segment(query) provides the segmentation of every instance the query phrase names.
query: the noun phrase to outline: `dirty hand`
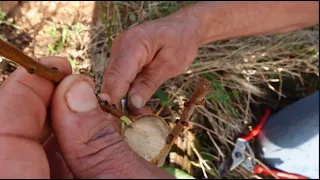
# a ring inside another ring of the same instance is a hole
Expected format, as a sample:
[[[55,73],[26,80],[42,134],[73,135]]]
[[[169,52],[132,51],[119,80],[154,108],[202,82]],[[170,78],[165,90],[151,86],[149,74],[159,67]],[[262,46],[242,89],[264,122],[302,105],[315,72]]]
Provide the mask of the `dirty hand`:
[[[120,99],[128,93],[129,98],[129,107],[132,110],[140,109],[163,82],[177,75],[183,71],[185,67],[191,64],[197,54],[198,47],[207,43],[219,40],[226,40],[238,37],[282,33],[308,27],[319,23],[319,2],[265,2],[255,1],[241,2],[201,1],[184,8],[169,16],[142,24],[132,28],[124,32],[116,38],[112,46],[110,61],[105,69],[104,76],[104,85],[102,91],[108,93],[112,99],[112,103],[118,103]]]
[[[128,93],[129,101],[129,108],[132,110],[138,110],[142,108],[146,102],[161,85],[165,81],[181,73],[188,65],[192,63],[198,51],[199,43],[197,28],[198,22],[194,16],[185,16],[182,12],[139,25],[128,30],[119,35],[114,41],[112,47],[110,60],[104,72],[104,77],[102,91],[109,94],[112,103],[116,103]]]
[[[0,178],[48,178],[53,177],[68,178],[72,177],[81,178],[173,178],[162,170],[138,156],[127,144],[117,131],[116,124],[110,114],[103,112],[99,106],[94,93],[94,85],[92,79],[77,75],[71,75],[71,66],[66,60],[59,58],[51,57],[41,59],[40,62],[50,67],[54,66],[58,68],[61,73],[68,76],[55,88],[52,83],[38,76],[28,74],[26,70],[20,67],[8,77],[0,87],[0,174]],[[47,142],[44,148],[37,140],[42,136],[42,131],[46,117],[49,113],[51,118],[50,118],[55,137]],[[50,113],[46,110],[50,104]],[[108,98],[106,95],[101,97]],[[72,174],[69,174],[69,169]]]

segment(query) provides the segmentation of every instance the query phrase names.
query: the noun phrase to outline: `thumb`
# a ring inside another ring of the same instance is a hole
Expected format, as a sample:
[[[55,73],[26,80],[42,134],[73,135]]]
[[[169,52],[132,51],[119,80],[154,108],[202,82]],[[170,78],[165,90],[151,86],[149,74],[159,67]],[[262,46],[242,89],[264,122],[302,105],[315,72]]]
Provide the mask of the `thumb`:
[[[91,80],[82,76],[72,75],[65,78],[57,87],[53,96],[51,110],[51,115],[52,127],[55,134],[63,156],[72,173],[77,177],[93,177],[99,169],[98,167],[108,154],[110,154],[112,149],[121,147],[123,143],[121,143],[122,140],[120,136],[116,131],[115,124],[113,121],[108,121],[110,115],[105,113],[100,109],[94,93],[94,85]],[[103,150],[108,147],[111,150]]]
[[[54,131],[63,156],[68,166],[76,178],[137,178],[141,177],[150,178],[156,174],[161,177],[158,172],[157,167],[146,161],[133,151],[116,129],[117,125],[112,115],[101,110],[94,93],[94,85],[91,79],[77,75],[70,75],[61,82],[56,89],[52,101],[52,107],[51,111],[52,121],[52,126]],[[106,99],[105,95],[103,98]]]

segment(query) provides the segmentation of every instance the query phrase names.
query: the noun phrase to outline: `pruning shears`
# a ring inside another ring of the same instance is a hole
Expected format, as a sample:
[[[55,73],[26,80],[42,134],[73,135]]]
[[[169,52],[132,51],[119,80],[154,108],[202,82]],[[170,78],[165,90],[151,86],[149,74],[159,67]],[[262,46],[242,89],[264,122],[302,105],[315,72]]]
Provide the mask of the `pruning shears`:
[[[223,173],[222,171],[226,168],[221,166],[229,166],[227,167],[227,171],[231,171],[240,166],[241,167],[245,169],[254,174],[266,175],[268,176],[272,175],[277,177],[280,179],[308,179],[307,177],[280,171],[273,169],[268,168],[268,169],[263,166],[256,163],[255,158],[255,154],[249,143],[249,141],[259,134],[263,126],[267,120],[270,113],[271,112],[267,109],[266,109],[264,114],[257,126],[256,126],[246,135],[239,137],[236,141],[236,145],[231,154],[231,163],[227,163],[225,162],[220,166],[220,170],[219,173]]]

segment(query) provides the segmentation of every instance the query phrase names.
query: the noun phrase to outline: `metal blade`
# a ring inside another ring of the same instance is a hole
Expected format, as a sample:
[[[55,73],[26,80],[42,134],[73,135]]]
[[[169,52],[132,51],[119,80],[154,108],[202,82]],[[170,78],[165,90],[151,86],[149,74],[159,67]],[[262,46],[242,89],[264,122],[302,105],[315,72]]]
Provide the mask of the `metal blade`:
[[[124,114],[128,114],[127,104],[128,98],[127,100],[127,95],[122,99],[121,100],[122,111]]]
[[[232,152],[231,156],[232,156],[233,161],[231,166],[230,169],[231,170],[233,170],[246,160],[246,156],[244,152],[245,152],[246,148],[246,141],[242,140],[243,139],[238,138],[236,144],[236,146]]]

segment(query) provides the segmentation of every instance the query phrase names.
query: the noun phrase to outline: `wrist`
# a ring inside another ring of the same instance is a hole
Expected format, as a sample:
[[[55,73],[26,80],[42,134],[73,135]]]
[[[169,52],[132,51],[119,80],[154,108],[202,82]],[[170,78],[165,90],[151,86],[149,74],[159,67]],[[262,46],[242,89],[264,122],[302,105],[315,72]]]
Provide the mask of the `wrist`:
[[[179,19],[187,23],[188,25],[187,29],[189,29],[192,31],[192,35],[196,42],[199,47],[207,43],[220,39],[219,35],[224,29],[223,21],[221,21],[226,14],[223,8],[222,3],[218,2],[198,2],[194,4],[181,9],[175,13],[170,16],[170,18],[174,18]]]
[[[231,1],[217,2],[209,1],[207,2],[198,2],[193,5],[183,8],[175,14],[191,22],[195,27],[198,41],[200,46],[213,41],[230,39],[235,38],[249,36],[283,33],[311,26],[319,23],[319,6],[318,2],[262,2],[258,1],[246,2]]]
[[[182,32],[181,32],[185,37],[185,38],[189,39],[199,47],[203,44],[204,32],[205,31],[203,22],[202,15],[197,12],[199,7],[195,5],[191,5],[186,7],[166,17],[164,17],[169,19],[177,25],[177,28],[180,28]],[[175,23],[178,22],[180,23]],[[182,23],[183,25],[180,24]]]

